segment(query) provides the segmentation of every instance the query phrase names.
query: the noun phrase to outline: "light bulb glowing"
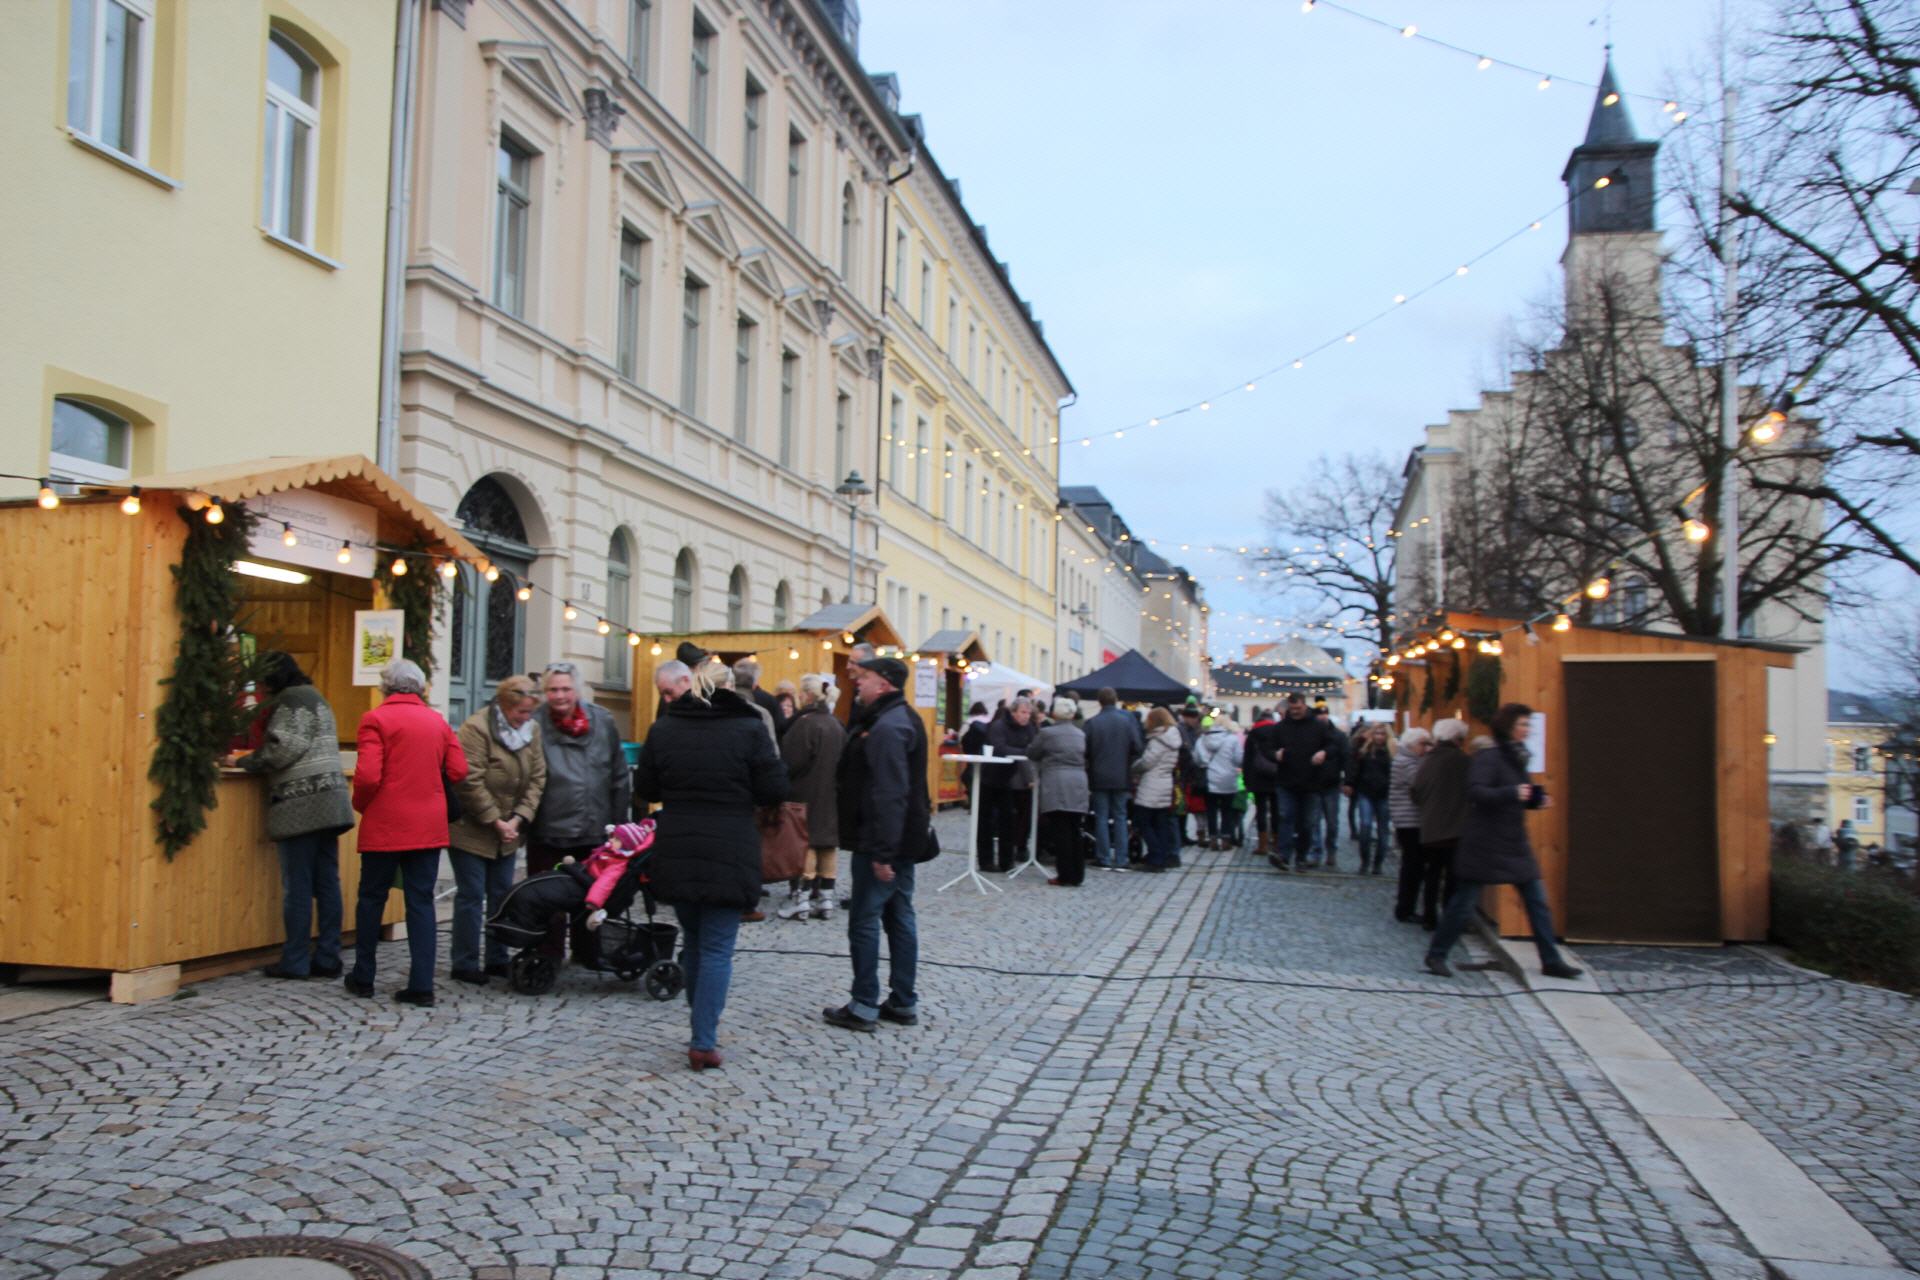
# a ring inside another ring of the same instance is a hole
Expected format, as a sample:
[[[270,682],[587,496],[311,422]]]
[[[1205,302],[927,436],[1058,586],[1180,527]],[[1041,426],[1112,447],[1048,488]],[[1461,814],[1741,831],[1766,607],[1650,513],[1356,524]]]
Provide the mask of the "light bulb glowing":
[[[524,603],[529,602],[532,598],[533,592],[531,586],[522,584],[516,591],[516,598],[519,602]]]
[[[396,556],[390,567],[390,575],[394,577],[404,577],[408,572],[408,567],[404,559]]]
[[[788,660],[797,661],[800,656],[799,650],[795,647],[790,647],[788,654]]]
[[[1211,406],[1209,401],[1202,401],[1199,407],[1202,411],[1210,410]]]
[[[597,632],[603,636],[610,635],[612,628],[611,624],[603,618],[598,620],[596,627]]]
[[[1679,111],[1674,114],[1673,119],[1676,124],[1683,122],[1688,118],[1689,113],[1684,111]]]
[[[298,538],[291,526],[290,523],[283,523],[284,532],[281,540],[285,546],[290,547],[298,546]]]
[[[1552,80],[1550,76],[1543,76],[1537,84],[1537,89],[1544,91],[1551,87]]]
[[[440,568],[441,575],[450,580],[454,579],[458,573],[458,564],[454,561],[450,560],[443,563]]]
[[[483,576],[488,583],[496,582],[500,576],[500,571],[497,567],[489,563],[483,571]]]
[[[641,638],[637,633],[629,632],[627,636],[628,647],[637,648],[641,642]]]
[[[1389,654],[1385,660],[1386,665],[1390,667],[1397,666],[1401,661],[1401,655],[1397,654]]]
[[[1394,295],[1393,301],[1396,305],[1403,304],[1407,301],[1407,295],[1403,294]]]
[[[855,643],[856,638],[850,631],[842,634],[842,639],[844,643],[851,645]]]
[[[1669,100],[1664,103],[1661,109],[1663,113],[1671,113],[1678,109],[1678,105],[1676,101]]]
[[[563,619],[570,622],[578,619],[578,610],[568,602],[563,609]]]
[[[1490,57],[1482,56],[1477,60],[1477,70],[1483,71],[1488,69],[1493,65],[1493,61]]]
[[[832,643],[831,639],[823,639],[821,643],[821,647],[823,651],[831,651],[832,647]]]
[[[1763,444],[1770,443],[1779,437],[1781,428],[1786,420],[1785,415],[1777,410],[1765,415],[1750,429],[1750,435],[1755,442]]]
[[[1595,189],[1603,189],[1607,187],[1611,184],[1611,177],[1603,175],[1593,183]]]
[[[352,559],[352,553],[350,543],[343,540],[342,544],[336,555],[337,562],[343,565],[350,564]]]
[[[1464,264],[1456,268],[1456,276],[1463,276],[1469,273],[1469,266]]]
[[[40,484],[37,495],[37,503],[43,510],[52,510],[60,506],[60,499],[47,480],[43,479]]]
[[[1301,359],[1296,359],[1293,363],[1293,369],[1301,369],[1304,365],[1304,361]]]
[[[216,501],[209,504],[204,513],[204,518],[208,524],[217,525],[224,521],[224,512],[222,506]]]
[[[1611,589],[1610,579],[1602,575],[1589,583],[1585,590],[1587,597],[1596,601],[1606,599],[1610,593]]]
[[[1256,383],[1250,381],[1245,384],[1244,390],[1248,392],[1252,392],[1256,390]]]
[[[141,510],[140,490],[136,485],[121,502],[120,507],[123,513],[130,516],[139,514]]]
[[[650,646],[650,656],[657,657],[661,656],[663,651],[661,645],[656,642]]]
[[[1413,24],[1409,24],[1401,30],[1400,34],[1405,38],[1410,38],[1417,34],[1417,26]]]
[[[1450,647],[1455,651],[1464,650],[1467,643],[1465,637],[1456,636],[1450,643]]]
[[[1711,535],[1710,527],[1705,523],[1697,519],[1688,519],[1683,524],[1683,530],[1688,541],[1698,544],[1707,541]]]
[[[1608,107],[1615,105],[1620,101],[1620,96],[1618,93],[1610,92],[1602,100],[1602,105]]]
[[[1559,632],[1565,632],[1571,629],[1572,621],[1569,615],[1563,612],[1559,612],[1555,616],[1551,626],[1552,630]]]
[[[1346,335],[1345,340],[1348,343],[1353,343],[1357,341],[1357,333],[1350,333]]]

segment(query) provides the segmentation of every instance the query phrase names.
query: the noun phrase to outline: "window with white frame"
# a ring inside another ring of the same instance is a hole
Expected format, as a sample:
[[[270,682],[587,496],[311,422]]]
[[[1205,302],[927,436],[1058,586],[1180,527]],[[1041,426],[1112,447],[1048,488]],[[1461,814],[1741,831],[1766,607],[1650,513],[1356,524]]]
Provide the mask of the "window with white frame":
[[[700,341],[706,286],[695,277],[687,275],[683,291],[682,355],[679,404],[682,410],[691,416],[698,417],[700,412],[701,370]]]
[[[763,127],[767,96],[765,88],[750,75],[746,79],[744,100],[743,129],[742,181],[748,192],[755,195],[760,193],[762,171]]]
[[[949,443],[945,449],[945,455],[942,460],[943,479],[940,516],[952,527],[958,527],[959,522],[955,499],[955,474],[952,461],[952,447]]]
[[[605,617],[613,629],[605,639],[603,680],[606,684],[622,687],[629,685],[630,647],[625,639],[631,620],[631,594],[632,560],[629,539],[624,530],[616,530],[610,540],[607,555],[607,600]]]
[[[915,479],[914,499],[917,504],[930,511],[932,502],[931,469],[932,465],[931,450],[931,427],[928,418],[919,417],[916,424],[914,467]]]
[[[950,358],[955,353],[958,334],[958,301],[950,298],[947,313],[946,346]]]
[[[531,220],[533,151],[503,130],[497,152],[493,301],[497,307],[517,318],[524,317],[527,288],[529,225]]]
[[[794,351],[782,349],[780,371],[777,460],[781,467],[791,469],[793,462],[800,367],[800,358]]]
[[[905,437],[903,416],[904,404],[901,398],[897,395],[890,398],[888,425],[887,481],[898,491],[904,491],[904,478],[902,474],[902,460],[905,450]]]
[[[1868,746],[1854,746],[1852,750],[1852,767],[1854,772],[1872,772],[1872,748]]]
[[[787,177],[785,223],[787,230],[796,236],[801,235],[801,217],[803,205],[804,181],[805,137],[796,130],[789,129],[787,143]]]
[[[620,375],[630,380],[637,379],[640,366],[643,279],[642,270],[645,239],[629,227],[622,226],[618,278],[616,356]]]
[[[152,67],[153,0],[70,0],[67,96],[67,123],[75,132],[142,163],[147,154]]]
[[[973,381],[977,378],[978,368],[978,325],[970,320],[968,327],[967,356],[966,373],[969,381]]]
[[[850,284],[854,277],[853,272],[855,257],[857,217],[857,203],[853,185],[850,181],[843,186],[840,219],[839,267],[842,279]]]
[[[729,577],[727,601],[727,625],[730,630],[737,631],[744,630],[746,626],[748,591],[748,582],[746,572],[742,566],[736,566]]]
[[[788,581],[782,580],[776,586],[773,599],[773,609],[772,626],[775,631],[782,631],[790,626],[792,607],[792,594]]]
[[[56,397],[53,406],[48,470],[57,478],[108,483],[126,479],[130,475],[132,425],[126,420],[98,406],[72,398]]]
[[[918,321],[921,328],[930,333],[931,301],[933,290],[933,269],[931,263],[923,260],[920,271],[920,287],[918,313]]]
[[[753,395],[755,349],[757,344],[757,325],[745,315],[737,318],[736,335],[733,421],[733,436],[736,442],[744,444],[749,440]]]
[[[671,599],[670,625],[675,632],[688,632],[693,629],[696,582],[696,564],[691,548],[682,548],[676,556]]]
[[[643,85],[648,84],[653,38],[653,0],[628,0],[627,60],[630,70],[636,80]]]
[[[904,228],[896,230],[894,247],[895,255],[893,291],[896,300],[904,304],[906,283],[908,276],[909,241],[908,232]]]
[[[283,33],[275,32],[269,36],[265,112],[263,180],[261,223],[269,232],[301,245],[312,245],[317,181],[321,78],[319,65]]]
[[[688,125],[690,133],[703,146],[708,146],[713,56],[717,32],[703,17],[696,13],[693,20],[690,64],[691,68]]]
[[[836,486],[847,473],[849,454],[849,440],[851,424],[851,396],[844,391],[836,395],[834,426],[834,464],[831,478]]]
[[[1864,825],[1873,823],[1873,803],[1871,797],[1865,796],[1855,796],[1852,801],[1852,819],[1856,825]]]

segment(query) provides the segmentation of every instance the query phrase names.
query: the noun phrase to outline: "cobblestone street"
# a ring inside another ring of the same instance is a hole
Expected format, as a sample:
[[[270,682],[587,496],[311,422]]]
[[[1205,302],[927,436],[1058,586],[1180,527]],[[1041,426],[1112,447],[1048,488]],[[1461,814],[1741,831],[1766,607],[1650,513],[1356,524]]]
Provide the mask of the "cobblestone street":
[[[1347,875],[1280,876],[1245,855],[1200,854],[1172,876],[1091,874],[1082,892],[1052,891],[1030,872],[998,894],[932,890],[958,866],[951,856],[921,871],[923,1022],[857,1037],[822,1025],[818,1010],[845,997],[842,921],[748,927],[722,1032],[726,1069],[697,1075],[684,1067],[685,1009],[579,970],[541,999],[443,982],[430,1012],[391,1005],[405,948],[383,947],[381,999],[350,1001],[335,984],[221,978],[150,1006],[85,1005],[0,1023],[0,1079],[7,1110],[0,1164],[0,1277],[90,1277],[173,1243],[255,1234],[338,1234],[397,1247],[443,1278],[733,1277],[1388,1276],[1743,1277],[1761,1274],[1738,1236],[1532,998],[1501,974],[1467,973],[1450,983],[1415,972],[1423,935],[1390,919],[1388,881]],[[1913,1002],[1824,981],[1759,992],[1747,987],[1808,976],[1758,957],[1731,971],[1709,954],[1602,952],[1606,987],[1739,983],[1621,1001],[1909,1264],[1915,1260],[1916,1105],[1892,1087],[1919,1035]],[[965,838],[950,815],[946,847]]]

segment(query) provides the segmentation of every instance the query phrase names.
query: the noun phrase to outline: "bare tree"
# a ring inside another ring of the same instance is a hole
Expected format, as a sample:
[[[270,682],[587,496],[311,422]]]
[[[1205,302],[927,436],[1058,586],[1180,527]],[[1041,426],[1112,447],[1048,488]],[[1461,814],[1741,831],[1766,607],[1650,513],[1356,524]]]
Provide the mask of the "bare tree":
[[[1393,589],[1396,540],[1389,535],[1405,482],[1399,469],[1380,455],[1349,454],[1316,459],[1306,480],[1287,494],[1269,490],[1265,504],[1265,523],[1273,549],[1250,557],[1282,604],[1296,606],[1343,637],[1387,650],[1393,639]]]

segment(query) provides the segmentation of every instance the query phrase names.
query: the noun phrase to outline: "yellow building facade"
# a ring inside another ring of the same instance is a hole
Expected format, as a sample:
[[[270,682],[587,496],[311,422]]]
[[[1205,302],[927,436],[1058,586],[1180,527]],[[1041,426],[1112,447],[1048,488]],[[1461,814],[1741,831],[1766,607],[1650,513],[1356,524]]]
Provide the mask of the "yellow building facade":
[[[1888,760],[1878,749],[1896,729],[1879,707],[1862,696],[1832,690],[1828,694],[1827,755],[1828,827],[1838,829],[1842,821],[1849,821],[1862,849],[1875,845],[1888,846],[1887,786]]]
[[[9,6],[0,69],[11,177],[0,197],[0,226],[7,228],[6,305],[0,319],[0,472],[105,483],[274,454],[375,452],[396,7],[362,0],[227,0],[215,6],[178,0],[44,0]],[[0,479],[0,497],[32,493],[34,482]]]
[[[1059,410],[1073,390],[1032,317],[922,139],[912,172],[892,186],[886,246],[885,364],[881,391],[880,474],[874,477],[879,525],[880,603],[911,645],[949,628],[976,632],[993,663],[1050,681],[1055,669]]]

